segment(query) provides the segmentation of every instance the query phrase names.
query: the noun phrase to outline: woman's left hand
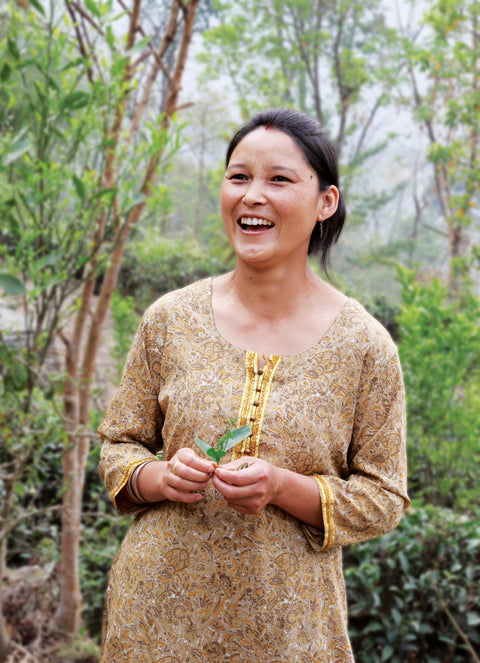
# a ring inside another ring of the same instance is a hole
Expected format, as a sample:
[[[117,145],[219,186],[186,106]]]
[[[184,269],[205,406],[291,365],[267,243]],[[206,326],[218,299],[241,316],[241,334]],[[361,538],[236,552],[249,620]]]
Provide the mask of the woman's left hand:
[[[257,514],[268,504],[274,502],[279,489],[280,479],[280,474],[277,467],[262,459],[246,456],[216,468],[212,478],[214,487],[224,496],[227,503],[238,512],[246,514]],[[248,467],[237,469],[248,462]]]

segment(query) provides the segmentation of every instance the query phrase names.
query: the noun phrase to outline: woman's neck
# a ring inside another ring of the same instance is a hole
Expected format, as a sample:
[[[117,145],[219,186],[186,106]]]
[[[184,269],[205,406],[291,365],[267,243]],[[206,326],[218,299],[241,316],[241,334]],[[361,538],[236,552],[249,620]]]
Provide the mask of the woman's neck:
[[[318,296],[319,289],[324,286],[328,289],[330,287],[314,274],[311,269],[307,266],[297,270],[280,267],[266,270],[253,269],[238,262],[233,272],[225,276],[224,286],[226,290],[249,310],[264,318],[274,318],[292,315],[313,296]]]

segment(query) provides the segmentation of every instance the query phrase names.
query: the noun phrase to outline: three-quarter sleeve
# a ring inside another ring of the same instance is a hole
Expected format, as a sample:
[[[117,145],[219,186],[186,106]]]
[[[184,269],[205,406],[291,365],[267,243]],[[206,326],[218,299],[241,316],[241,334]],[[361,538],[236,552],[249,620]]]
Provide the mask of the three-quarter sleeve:
[[[162,447],[161,431],[163,418],[158,399],[158,395],[161,381],[162,347],[163,339],[157,324],[152,324],[152,314],[149,309],[144,316],[135,336],[127,358],[120,384],[108,408],[104,419],[98,430],[102,443],[99,472],[118,511],[126,513],[137,511],[143,507],[117,498],[127,481],[132,471],[145,460],[154,459]]]
[[[322,474],[314,475],[319,487],[324,523],[323,531],[304,525],[304,531],[313,548],[320,551],[335,546],[341,546],[373,538],[389,531],[396,526],[409,503],[407,492],[406,429],[405,395],[402,373],[397,350],[388,338],[386,344],[365,355],[358,387],[352,436],[348,454],[348,475],[344,478]]]

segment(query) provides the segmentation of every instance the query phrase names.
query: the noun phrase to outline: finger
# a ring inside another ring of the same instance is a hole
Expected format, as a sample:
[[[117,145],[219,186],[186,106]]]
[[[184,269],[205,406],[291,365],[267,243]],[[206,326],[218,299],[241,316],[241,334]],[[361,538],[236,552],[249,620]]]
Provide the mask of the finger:
[[[227,503],[231,508],[240,513],[249,514],[256,514],[260,513],[265,506],[265,504],[263,501],[249,500],[242,501],[227,501]]]
[[[197,483],[208,483],[213,473],[213,468],[207,468],[208,471],[200,471],[178,460],[173,459],[170,463],[170,476]]]
[[[247,468],[236,470],[236,466],[228,469],[217,467],[215,470],[214,476],[227,484],[237,486],[246,486],[256,482],[258,479],[257,475]]]
[[[209,465],[215,465],[213,459],[208,459],[203,456],[200,456],[195,450],[190,447],[182,447],[177,451],[176,455],[185,463],[191,465],[198,465],[202,466]]]
[[[227,502],[238,503],[254,500],[264,500],[267,493],[265,486],[262,484],[254,483],[243,486],[233,485],[223,481],[214,475],[212,479],[214,488],[223,495]]]
[[[238,471],[245,470],[251,468],[259,462],[259,459],[257,458],[246,456],[242,456],[241,458],[225,463],[217,467],[221,470],[232,471],[230,470]]]
[[[181,449],[168,461],[168,468],[171,474],[183,477],[193,481],[204,481],[209,479],[215,468],[216,464],[212,461],[207,461],[198,457],[192,449]]]
[[[203,495],[198,492],[184,492],[183,490],[179,490],[170,487],[168,492],[166,496],[171,501],[186,503],[192,503],[197,502],[203,499]]]

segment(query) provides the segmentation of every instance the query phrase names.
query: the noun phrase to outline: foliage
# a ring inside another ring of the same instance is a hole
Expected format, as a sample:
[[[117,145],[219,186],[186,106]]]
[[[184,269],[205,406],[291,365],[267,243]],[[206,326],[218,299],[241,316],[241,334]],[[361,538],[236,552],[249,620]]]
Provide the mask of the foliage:
[[[58,543],[59,519],[59,503],[61,491],[57,466],[65,444],[65,436],[62,419],[51,396],[37,388],[33,391],[30,410],[26,413],[22,411],[21,404],[24,394],[22,390],[15,392],[11,390],[11,382],[7,374],[0,383],[0,440],[0,502],[2,506],[0,513],[0,540],[10,545],[5,550],[6,560],[14,566],[30,563],[47,562],[57,559],[55,550]]]
[[[88,452],[88,421],[95,365],[102,325],[106,317],[127,239],[143,213],[148,198],[152,205],[162,201],[155,193],[154,183],[160,163],[179,147],[179,132],[171,129],[199,0],[164,2],[161,12],[155,12],[155,36],[147,36],[141,24],[141,1],[133,3],[131,12],[114,0],[73,3],[54,0],[44,7],[39,1],[6,6],[2,22],[0,45],[2,87],[0,93],[0,215],[7,221],[2,230],[0,287],[9,295],[18,292],[24,312],[25,350],[22,355],[22,371],[27,373],[23,411],[27,414],[53,338],[60,336],[64,344],[66,374],[61,382],[49,387],[62,390],[64,425],[68,440],[63,451],[62,529],[61,533],[62,565],[60,601],[57,618],[60,626],[73,635],[80,627],[81,598],[78,593],[77,563],[85,463]],[[155,97],[155,113],[149,110]],[[67,326],[69,314],[75,320]]]
[[[227,0],[221,0],[215,5],[221,23],[205,33],[205,48],[201,58],[207,66],[209,76],[228,74],[238,95],[243,116],[264,106],[292,105],[315,116],[330,132],[340,152],[349,142],[351,148],[348,163],[360,158],[366,146],[364,141],[368,128],[378,107],[385,102],[382,87],[388,85],[392,72],[386,65],[381,45],[388,34],[381,4],[376,0],[360,3],[350,1],[334,2],[294,0],[267,2],[263,0],[249,0],[241,5]],[[374,98],[372,103],[366,101],[367,97]]]
[[[135,298],[135,303],[138,311],[142,311],[160,296],[175,289],[185,286],[199,279],[226,271],[226,267],[223,261],[204,250],[196,243],[181,239],[168,239],[159,238],[155,241],[137,243],[127,249],[119,277],[119,290],[122,296],[130,296]]]
[[[111,312],[114,323],[113,333],[114,339],[114,344],[110,352],[115,363],[117,379],[120,379],[126,357],[136,330],[140,321],[140,315],[135,305],[134,298],[131,296],[122,297],[117,290],[113,295],[111,305]]]
[[[232,429],[233,425],[234,425],[232,420],[224,435],[219,438],[214,446],[208,444],[199,438],[195,436],[195,442],[200,449],[217,463],[226,455],[227,451],[235,446],[240,442],[251,434],[251,429],[250,425],[239,427],[241,428]]]
[[[399,40],[392,41],[406,73],[410,91],[406,94],[402,85],[393,90],[393,97],[401,104],[409,107],[413,121],[421,128],[426,159],[431,165],[433,177],[426,181],[419,171],[414,178],[417,221],[434,228],[448,237],[450,260],[450,278],[452,285],[456,285],[459,275],[466,272],[469,266],[468,257],[473,226],[478,227],[478,216],[480,171],[479,153],[480,143],[480,60],[479,33],[480,9],[477,0],[467,0],[459,4],[456,0],[434,0],[422,6],[423,12],[420,29],[415,25],[414,31],[402,26],[399,33]]]
[[[83,533],[81,547],[81,582],[85,605],[83,616],[88,632],[95,638],[99,638],[103,614],[103,608],[110,569],[119,546],[130,524],[130,519],[116,514],[103,484],[98,474],[98,465],[101,445],[98,443],[93,446],[88,460],[86,474],[86,483],[87,489],[84,496],[84,510]]]
[[[405,377],[408,409],[408,430],[411,488],[413,495],[435,504],[441,504],[457,508],[472,508],[479,505],[478,476],[480,469],[480,419],[478,415],[480,408],[480,300],[468,292],[461,300],[449,300],[447,287],[436,279],[424,283],[417,279],[413,270],[399,269],[399,279],[402,286],[402,303],[398,322],[400,330],[399,350]]]
[[[8,17],[8,35],[0,40],[0,59],[3,63],[3,76],[0,97],[0,112],[2,131],[0,142],[0,215],[2,219],[0,258],[5,272],[2,283],[7,294],[16,294],[11,288],[13,278],[23,286],[16,293],[21,296],[24,313],[25,343],[24,364],[29,389],[33,388],[57,328],[62,322],[62,307],[78,286],[82,270],[92,251],[89,235],[92,231],[95,216],[107,207],[110,193],[102,188],[98,173],[102,163],[101,152],[90,148],[101,136],[101,115],[98,111],[105,90],[99,87],[87,92],[83,80],[88,63],[77,55],[67,32],[61,30],[52,15],[45,22],[35,11],[25,12],[13,7]],[[5,285],[7,275],[10,280],[10,288]]]
[[[478,591],[480,580],[480,519],[456,514],[445,508],[416,505],[409,510],[396,530],[377,539],[347,548],[345,555],[345,573],[349,605],[350,634],[356,658],[360,663],[387,661],[391,663],[456,663],[472,661],[467,644],[480,653],[480,595]]]

